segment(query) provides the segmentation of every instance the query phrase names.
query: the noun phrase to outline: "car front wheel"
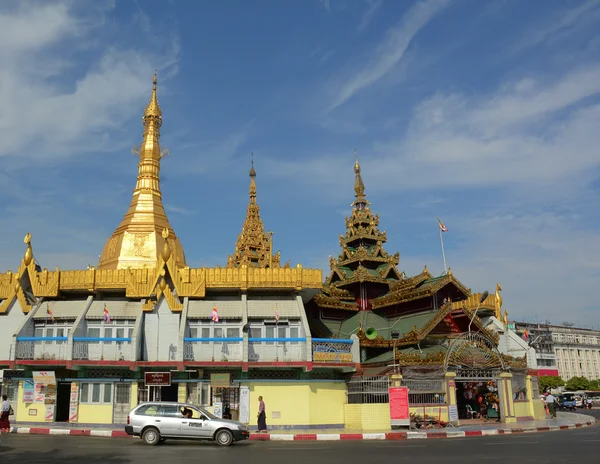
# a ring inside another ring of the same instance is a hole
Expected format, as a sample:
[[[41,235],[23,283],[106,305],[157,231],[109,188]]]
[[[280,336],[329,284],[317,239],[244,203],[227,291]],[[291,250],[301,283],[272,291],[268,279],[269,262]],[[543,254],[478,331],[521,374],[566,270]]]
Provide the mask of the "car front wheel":
[[[145,444],[155,446],[153,445],[157,445],[160,442],[161,438],[159,433],[158,430],[157,430],[153,428],[152,428],[145,430],[142,436],[142,440],[143,440]]]
[[[228,430],[223,429],[218,431],[215,437],[215,440],[219,446],[228,446],[232,444],[233,442],[233,438],[232,433]]]

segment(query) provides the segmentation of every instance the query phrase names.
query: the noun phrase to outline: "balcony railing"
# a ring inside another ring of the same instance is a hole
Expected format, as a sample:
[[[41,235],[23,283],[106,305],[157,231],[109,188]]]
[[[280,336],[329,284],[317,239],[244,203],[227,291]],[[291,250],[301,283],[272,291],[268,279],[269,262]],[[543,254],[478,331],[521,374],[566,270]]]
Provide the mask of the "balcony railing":
[[[262,362],[285,361],[306,361],[306,338],[248,338],[248,362]]]
[[[204,361],[227,362],[239,362],[243,361],[243,338],[184,338],[184,361]]]
[[[353,340],[341,339],[326,339],[312,338],[312,350],[313,362],[318,363],[354,363],[352,352]]]
[[[18,337],[15,349],[15,359],[20,360],[66,360],[68,351],[68,337]]]
[[[73,350],[73,360],[106,361],[133,361],[134,359],[132,348],[132,338],[86,338],[74,337]]]

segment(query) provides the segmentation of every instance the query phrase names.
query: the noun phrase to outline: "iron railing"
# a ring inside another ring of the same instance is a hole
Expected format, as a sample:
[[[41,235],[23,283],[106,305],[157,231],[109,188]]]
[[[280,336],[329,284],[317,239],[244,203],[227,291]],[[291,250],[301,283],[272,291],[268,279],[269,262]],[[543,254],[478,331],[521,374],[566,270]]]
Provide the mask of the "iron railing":
[[[446,404],[446,400],[445,383],[443,379],[436,380],[434,379],[402,379],[402,385],[408,387],[409,391],[409,404]]]
[[[248,362],[262,362],[285,361],[306,361],[306,338],[248,338]]]
[[[73,349],[73,360],[88,360],[99,361],[103,360],[110,361],[134,361],[131,338],[74,338]]]
[[[239,362],[243,361],[243,349],[242,338],[184,338],[184,361],[206,361],[229,362]]]
[[[67,337],[18,337],[15,349],[15,359],[20,360],[63,360],[67,359]]]
[[[371,377],[361,376],[353,377],[348,381],[348,404],[364,404],[389,403],[389,378],[386,376],[373,376]]]

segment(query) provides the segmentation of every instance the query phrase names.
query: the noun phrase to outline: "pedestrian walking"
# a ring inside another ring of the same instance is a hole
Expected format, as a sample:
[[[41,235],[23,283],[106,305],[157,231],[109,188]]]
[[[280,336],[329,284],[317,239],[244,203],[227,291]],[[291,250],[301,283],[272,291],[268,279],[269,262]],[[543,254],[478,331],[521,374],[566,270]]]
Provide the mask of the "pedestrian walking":
[[[9,403],[7,395],[2,395],[2,402],[0,408],[0,447],[2,444],[2,437],[3,433],[10,433],[10,424],[9,417],[12,413],[12,408]]]
[[[551,418],[556,418],[556,404],[554,395],[551,394],[553,393],[549,393],[546,397],[546,403],[548,406],[548,408]]]
[[[262,396],[259,396],[258,399],[259,403],[258,416],[258,432],[261,433],[267,433],[266,415],[265,404]]]

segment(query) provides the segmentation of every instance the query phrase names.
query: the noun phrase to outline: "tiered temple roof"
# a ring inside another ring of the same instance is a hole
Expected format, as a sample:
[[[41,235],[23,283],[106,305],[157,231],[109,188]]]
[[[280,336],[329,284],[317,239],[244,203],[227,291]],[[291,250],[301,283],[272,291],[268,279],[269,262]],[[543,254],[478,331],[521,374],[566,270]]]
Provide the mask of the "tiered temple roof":
[[[279,251],[273,254],[272,247],[273,232],[265,232],[263,222],[260,215],[260,209],[256,199],[257,198],[256,179],[256,174],[253,161],[249,175],[250,177],[249,200],[246,217],[241,232],[238,236],[234,254],[228,257],[227,268],[237,268],[241,266],[247,266],[257,268],[280,268],[281,257]],[[289,261],[283,267],[290,268]]]

